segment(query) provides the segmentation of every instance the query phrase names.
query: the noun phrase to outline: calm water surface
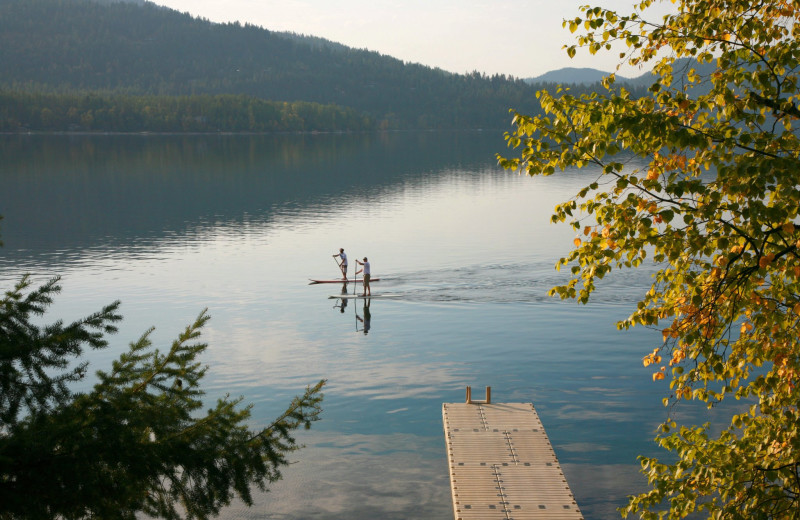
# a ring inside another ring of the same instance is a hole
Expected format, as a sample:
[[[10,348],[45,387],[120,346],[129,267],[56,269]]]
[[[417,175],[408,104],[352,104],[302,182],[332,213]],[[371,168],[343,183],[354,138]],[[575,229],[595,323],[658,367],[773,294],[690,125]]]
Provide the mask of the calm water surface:
[[[492,386],[495,401],[534,402],[586,519],[613,518],[628,494],[644,489],[635,456],[658,453],[650,439],[666,412],[660,403],[667,386],[653,383],[640,358],[659,343],[659,334],[644,329],[618,333],[613,323],[626,316],[651,281],[645,270],[610,277],[589,306],[548,298],[546,291],[564,278],[553,266],[569,250],[574,234],[568,227],[549,224],[551,209],[597,175],[590,171],[533,179],[498,170],[493,154],[505,151],[501,135],[472,133],[368,136],[98,136],[0,137],[0,209],[4,247],[0,251],[0,277],[6,288],[27,271],[40,281],[61,274],[63,291],[52,308],[51,319],[75,320],[119,298],[125,320],[107,351],[90,354],[94,368],[103,368],[152,325],[154,343],[162,349],[206,307],[213,318],[205,330],[208,398],[242,395],[254,405],[254,426],[268,423],[308,384],[327,378],[323,419],[299,437],[306,445],[278,483],[250,509],[232,506],[222,518],[337,519],[449,519],[453,518],[441,415],[441,403],[463,401],[466,387]],[[398,293],[399,298],[370,301],[370,330],[364,328],[365,302],[330,298],[342,292],[340,285],[309,285],[307,279],[337,277],[333,255],[343,246],[351,259],[369,256],[375,277],[374,293]]]

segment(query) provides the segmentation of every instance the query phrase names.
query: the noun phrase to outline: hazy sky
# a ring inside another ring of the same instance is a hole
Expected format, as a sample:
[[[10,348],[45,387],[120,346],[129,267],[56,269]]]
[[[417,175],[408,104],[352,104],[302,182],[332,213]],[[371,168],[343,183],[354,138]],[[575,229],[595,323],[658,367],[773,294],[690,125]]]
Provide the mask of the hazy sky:
[[[572,19],[580,14],[579,6],[587,4],[601,5],[627,14],[632,11],[633,0],[340,0],[153,0],[159,4],[216,22],[237,21],[257,25],[273,31],[286,31],[320,37],[352,47],[374,51],[409,62],[419,63],[457,73],[477,71],[489,74],[501,73],[523,78],[538,76],[548,71],[566,67],[589,67],[611,72],[618,63],[618,52],[608,52],[596,57],[583,52],[570,61],[562,47],[574,42],[575,36],[560,25],[564,18]],[[624,69],[619,74],[636,77],[645,71]]]

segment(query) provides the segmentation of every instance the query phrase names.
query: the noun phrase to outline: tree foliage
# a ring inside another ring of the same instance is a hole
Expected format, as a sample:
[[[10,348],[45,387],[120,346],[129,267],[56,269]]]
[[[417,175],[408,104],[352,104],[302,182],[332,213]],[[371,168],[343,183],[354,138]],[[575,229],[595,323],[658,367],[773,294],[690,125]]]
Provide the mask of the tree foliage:
[[[620,328],[647,325],[663,331],[663,343],[644,356],[644,365],[654,367],[653,380],[669,379],[671,391],[664,404],[696,399],[710,406],[723,400],[743,400],[727,426],[680,425],[668,417],[656,441],[670,452],[669,463],[642,456],[641,463],[651,490],[632,498],[622,512],[646,518],[681,518],[697,512],[712,518],[800,518],[800,337],[800,265],[798,261],[800,190],[798,82],[800,14],[794,1],[676,0],[672,14],[648,21],[654,0],[643,0],[632,14],[624,15],[599,7],[584,7],[581,16],[563,23],[580,34],[577,44],[566,49],[571,56],[581,46],[593,53],[612,51],[622,42],[621,63],[653,64],[656,77],[648,96],[635,98],[608,76],[604,95],[573,96],[568,92],[538,92],[543,111],[538,117],[516,114],[514,131],[506,135],[510,146],[519,148],[517,156],[499,159],[505,167],[545,176],[567,168],[598,165],[603,173],[571,199],[555,207],[553,221],[569,221],[577,232],[575,247],[558,265],[571,267],[571,280],[551,293],[587,302],[598,281],[615,268],[634,268],[651,259],[659,267],[652,286]]]
[[[163,352],[152,347],[148,331],[113,363],[110,371],[97,371],[98,381],[89,393],[73,393],[69,385],[85,377],[88,365],[80,360],[86,348],[106,348],[106,334],[116,331],[118,301],[86,318],[66,325],[62,322],[42,326],[37,324],[59,289],[57,277],[34,290],[26,276],[0,300],[0,518],[135,518],[138,511],[159,518],[206,518],[216,514],[236,496],[251,505],[253,487],[266,491],[267,485],[279,479],[289,453],[299,448],[293,432],[318,420],[324,380],[307,389],[270,426],[256,432],[249,429],[250,406],[241,406],[242,399],[223,398],[203,413],[201,381],[207,369],[197,358],[208,346],[198,341],[202,328],[209,318],[205,311]]]

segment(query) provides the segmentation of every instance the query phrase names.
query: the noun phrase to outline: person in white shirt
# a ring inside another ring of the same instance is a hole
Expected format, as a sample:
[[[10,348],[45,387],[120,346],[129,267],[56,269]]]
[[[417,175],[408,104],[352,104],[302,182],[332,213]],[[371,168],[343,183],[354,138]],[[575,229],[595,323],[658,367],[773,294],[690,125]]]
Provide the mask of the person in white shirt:
[[[346,281],[347,277],[348,260],[343,248],[340,248],[340,253],[332,255],[334,258],[339,257],[341,258],[341,262],[339,265],[342,272],[343,278]]]
[[[370,264],[367,257],[364,257],[362,262],[356,259],[356,263],[363,266],[363,268],[355,273],[357,275],[363,271],[363,278],[364,296],[368,296],[371,295],[370,282],[371,273],[370,270]]]

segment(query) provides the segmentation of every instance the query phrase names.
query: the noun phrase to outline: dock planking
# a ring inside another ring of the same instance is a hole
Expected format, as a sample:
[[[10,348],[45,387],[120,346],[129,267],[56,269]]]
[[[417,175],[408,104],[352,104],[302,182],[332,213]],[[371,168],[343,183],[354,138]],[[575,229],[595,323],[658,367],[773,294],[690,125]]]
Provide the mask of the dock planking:
[[[504,520],[551,519],[579,520],[583,517],[566,480],[538,415],[531,403],[491,403],[489,387],[486,401],[472,401],[468,387],[466,403],[444,403],[442,409],[454,510],[456,520]]]

